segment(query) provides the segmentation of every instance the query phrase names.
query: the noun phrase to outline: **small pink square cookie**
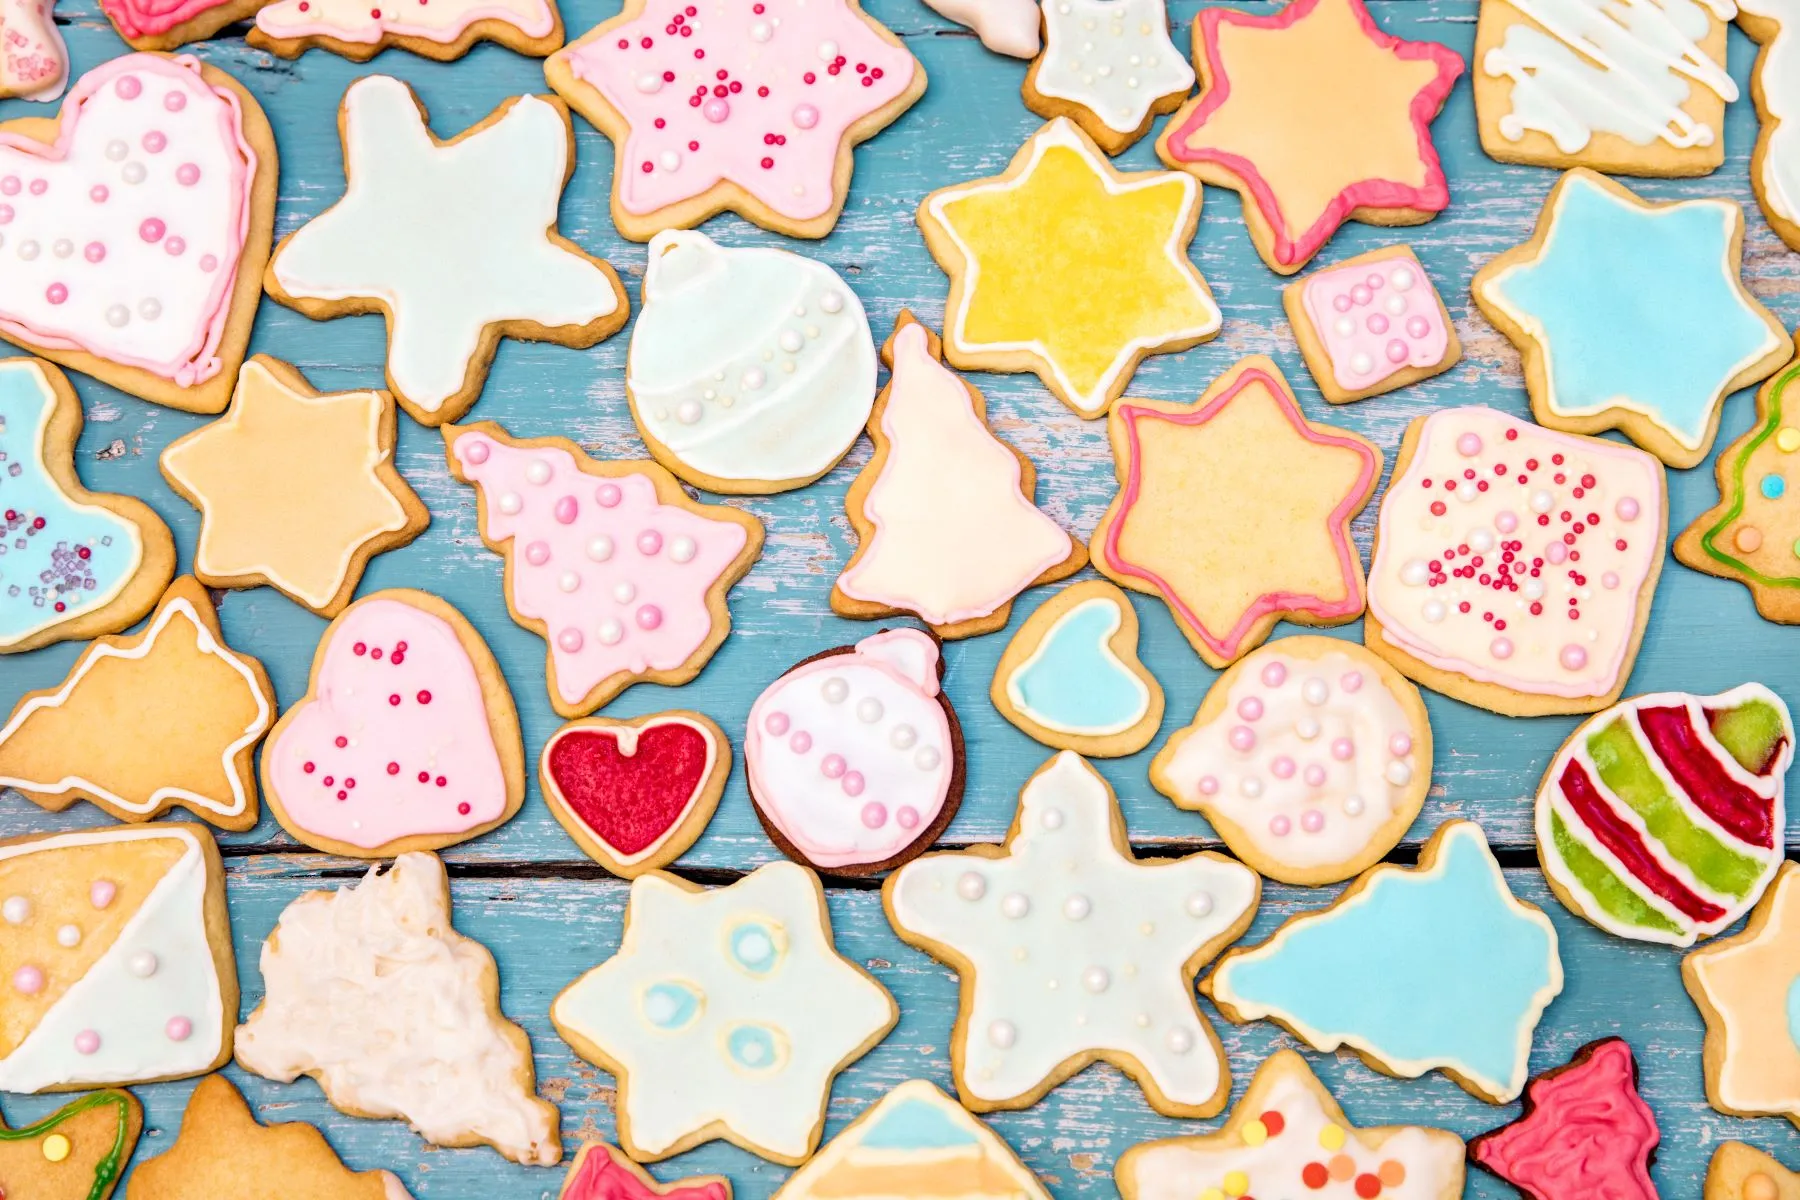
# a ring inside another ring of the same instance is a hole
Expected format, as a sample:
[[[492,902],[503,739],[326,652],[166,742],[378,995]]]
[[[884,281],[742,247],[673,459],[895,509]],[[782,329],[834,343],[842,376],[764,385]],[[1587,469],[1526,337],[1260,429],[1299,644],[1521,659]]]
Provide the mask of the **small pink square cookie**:
[[[1309,369],[1327,401],[1339,404],[1362,399],[1420,381],[1447,370],[1461,358],[1461,347],[1442,301],[1412,250],[1405,245],[1376,250],[1306,276],[1284,288],[1283,302]]]

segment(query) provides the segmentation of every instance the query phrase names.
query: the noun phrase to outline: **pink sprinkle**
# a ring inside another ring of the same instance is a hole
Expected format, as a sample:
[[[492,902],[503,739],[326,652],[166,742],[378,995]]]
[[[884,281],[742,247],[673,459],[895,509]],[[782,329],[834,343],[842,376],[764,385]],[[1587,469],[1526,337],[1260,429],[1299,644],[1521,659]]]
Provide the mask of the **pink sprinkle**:
[[[865,827],[872,829],[879,829],[887,822],[888,814],[886,807],[878,802],[871,802],[863,806],[860,816]]]
[[[1316,763],[1307,765],[1303,773],[1304,782],[1308,785],[1315,788],[1321,787],[1325,784],[1327,776],[1326,770],[1322,765]]]
[[[658,553],[662,547],[663,541],[661,534],[654,530],[646,530],[638,535],[637,546],[640,552],[647,556],[652,556]]]
[[[1256,721],[1263,715],[1264,707],[1260,698],[1252,696],[1246,698],[1239,703],[1237,710],[1240,717],[1246,721]]]
[[[1581,646],[1573,643],[1564,646],[1559,653],[1559,660],[1564,669],[1571,671],[1579,671],[1586,666],[1588,659],[1587,651]]]
[[[36,995],[42,990],[45,981],[42,969],[33,965],[23,965],[15,971],[12,979],[14,990],[23,995]]]
[[[580,651],[584,643],[583,635],[579,630],[573,627],[567,627],[560,632],[557,637],[557,644],[564,652],[573,654]]]
[[[843,778],[841,785],[846,795],[853,797],[861,795],[865,789],[866,783],[865,779],[859,772],[849,771]],[[899,811],[904,825],[904,814],[911,810],[903,808]],[[915,811],[914,816],[915,822],[917,815]]]
[[[1545,557],[1551,564],[1561,564],[1566,560],[1568,551],[1566,546],[1561,540],[1550,542],[1545,551]]]
[[[103,909],[109,906],[117,895],[116,885],[110,881],[102,879],[94,881],[90,886],[89,895],[92,906],[98,909]]]
[[[1284,779],[1292,778],[1297,767],[1292,758],[1284,755],[1275,758],[1271,764],[1270,770],[1277,778]]]
[[[164,96],[164,107],[171,112],[178,112],[184,109],[186,104],[186,97],[184,93],[178,92],[170,92]]]
[[[1409,735],[1405,733],[1396,733],[1390,738],[1388,748],[1391,755],[1396,758],[1405,756],[1411,752],[1413,744]]]
[[[1323,813],[1316,809],[1306,809],[1301,816],[1301,828],[1308,833],[1318,833],[1323,829],[1325,822]]]
[[[528,544],[525,550],[525,556],[528,563],[534,566],[542,566],[551,559],[551,549],[548,543],[538,539]]]
[[[1490,645],[1490,652],[1495,658],[1503,660],[1510,658],[1514,651],[1514,646],[1508,637],[1496,637]]]
[[[1384,278],[1378,273],[1372,273],[1366,277],[1366,284],[1372,291],[1380,289],[1384,284]]]
[[[1347,294],[1340,293],[1333,298],[1333,306],[1339,313],[1348,312],[1352,305],[1350,298]]]
[[[706,120],[715,124],[722,123],[729,118],[731,109],[727,101],[721,97],[714,97],[704,104],[701,111]]]
[[[909,806],[903,806],[897,811],[896,818],[897,823],[904,829],[909,830],[916,828],[920,823],[920,815],[917,810]]]
[[[9,196],[17,195],[21,188],[21,182],[17,176],[9,175],[0,180],[0,193]]]
[[[167,137],[160,131],[153,130],[146,133],[142,140],[142,145],[146,152],[154,154],[159,153],[167,147]]]
[[[1269,821],[1269,830],[1275,837],[1286,837],[1291,831],[1291,821],[1286,815],[1276,815]]]
[[[1366,319],[1366,326],[1370,332],[1378,335],[1386,333],[1389,327],[1388,317],[1380,313],[1372,313]]]
[[[165,251],[171,256],[179,256],[186,250],[185,241],[179,237],[170,237],[164,244]]]
[[[1372,299],[1371,289],[1361,283],[1353,287],[1350,294],[1354,304],[1358,306],[1367,305]]]
[[[1363,675],[1357,671],[1349,671],[1340,678],[1340,688],[1347,693],[1354,693],[1359,691],[1364,681]]]
[[[90,190],[90,199],[95,203],[103,203],[109,198],[109,189],[103,184],[96,184]]]
[[[810,734],[802,730],[794,732],[789,741],[790,748],[794,753],[801,754],[807,753],[813,744]]]
[[[64,284],[57,282],[48,286],[45,293],[46,299],[50,304],[59,305],[67,301],[68,295],[68,289]]]
[[[194,186],[200,178],[200,170],[196,163],[184,163],[177,168],[176,175],[177,182],[183,186]]]
[[[564,496],[557,500],[553,508],[553,515],[558,522],[565,525],[571,524],[576,520],[579,513],[579,504],[573,496]]]
[[[141,223],[139,231],[141,239],[149,243],[156,243],[162,239],[166,231],[165,223],[161,220],[156,218],[148,218]]]
[[[1247,725],[1234,726],[1227,737],[1231,747],[1241,752],[1247,752],[1254,748],[1256,741],[1256,735]]]
[[[106,256],[106,250],[103,244],[97,241],[88,243],[84,250],[85,258],[91,263],[100,263]]]
[[[1385,348],[1385,355],[1390,362],[1398,364],[1405,361],[1409,353],[1408,348],[1404,341],[1396,338],[1388,341]]]
[[[14,218],[14,208],[10,205],[0,204],[0,224],[9,224]]]
[[[41,196],[48,190],[48,183],[46,179],[39,178],[33,180],[29,186],[30,193],[35,196]]]
[[[1640,514],[1641,509],[1639,503],[1635,498],[1627,496],[1620,499],[1615,506],[1615,512],[1619,519],[1627,522],[1635,520]]]
[[[203,255],[199,261],[199,265],[202,271],[209,273],[217,269],[219,264],[216,256],[209,253]]]
[[[660,627],[663,621],[663,614],[660,608],[654,605],[644,605],[638,609],[635,615],[635,620],[639,627],[645,630],[654,630]]]
[[[1198,789],[1202,795],[1213,795],[1218,792],[1220,785],[1216,777],[1207,775],[1200,778],[1198,782]]]
[[[476,439],[469,442],[461,451],[461,457],[470,464],[479,465],[487,461],[490,451],[490,447],[486,441]]]
[[[1510,511],[1502,511],[1496,518],[1496,527],[1502,534],[1511,534],[1517,529],[1518,519],[1516,515]]]
[[[1408,335],[1415,339],[1423,339],[1430,331],[1430,325],[1426,318],[1417,314],[1409,318],[1405,327]]]
[[[765,730],[770,734],[777,737],[785,735],[790,726],[790,720],[785,713],[777,711],[769,714],[764,723]]]
[[[126,75],[115,82],[115,92],[121,99],[130,100],[137,98],[142,90],[142,83],[136,76]]]
[[[820,115],[818,109],[814,105],[802,103],[793,110],[792,117],[794,125],[801,129],[812,129],[817,125]]]
[[[599,505],[605,508],[611,508],[619,504],[622,497],[621,491],[617,485],[610,483],[600,485],[596,493],[596,500]]]
[[[185,1042],[192,1035],[192,1023],[188,1018],[177,1016],[170,1018],[165,1027],[165,1032],[170,1040],[178,1042]]]
[[[1330,750],[1332,757],[1340,761],[1348,761],[1354,756],[1355,750],[1353,742],[1347,738],[1338,738],[1332,742]]]
[[[1616,589],[1620,584],[1620,578],[1616,572],[1610,571],[1606,571],[1603,575],[1601,580],[1603,587],[1609,590]]]
[[[835,779],[842,777],[846,770],[846,764],[842,756],[835,754],[828,754],[821,761],[821,771],[826,778]]]
[[[1277,661],[1266,664],[1261,673],[1261,679],[1264,685],[1271,688],[1280,687],[1285,681],[1287,674],[1285,664]]]
[[[81,1055],[91,1055],[97,1052],[101,1044],[101,1039],[97,1032],[87,1029],[77,1034],[74,1040],[74,1047]]]

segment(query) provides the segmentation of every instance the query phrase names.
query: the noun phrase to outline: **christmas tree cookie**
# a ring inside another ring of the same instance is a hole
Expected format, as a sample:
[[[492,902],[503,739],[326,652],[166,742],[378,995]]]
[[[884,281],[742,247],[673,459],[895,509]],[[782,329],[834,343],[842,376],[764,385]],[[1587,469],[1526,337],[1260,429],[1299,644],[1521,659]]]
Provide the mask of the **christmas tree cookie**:
[[[0,1196],[22,1200],[107,1200],[117,1185],[142,1129],[142,1108],[134,1096],[124,1090],[110,1089],[86,1095],[32,1124],[11,1130],[0,1123]]]

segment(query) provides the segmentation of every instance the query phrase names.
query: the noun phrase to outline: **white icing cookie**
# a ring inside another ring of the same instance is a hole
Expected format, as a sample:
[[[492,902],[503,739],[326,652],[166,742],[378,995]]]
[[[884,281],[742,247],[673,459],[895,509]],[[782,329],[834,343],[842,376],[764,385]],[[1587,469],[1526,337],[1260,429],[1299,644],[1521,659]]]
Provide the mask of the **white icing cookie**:
[[[1155,117],[1178,108],[1196,81],[1193,68],[1171,40],[1166,0],[1046,0],[1043,7],[1044,48],[1028,73],[1022,89],[1026,107],[1046,118],[1069,117],[1110,154],[1119,154],[1147,133]]]
[[[1001,54],[1024,59],[1036,57],[1040,48],[1040,15],[1037,0],[924,0],[928,5],[944,16],[974,30],[987,48]]]

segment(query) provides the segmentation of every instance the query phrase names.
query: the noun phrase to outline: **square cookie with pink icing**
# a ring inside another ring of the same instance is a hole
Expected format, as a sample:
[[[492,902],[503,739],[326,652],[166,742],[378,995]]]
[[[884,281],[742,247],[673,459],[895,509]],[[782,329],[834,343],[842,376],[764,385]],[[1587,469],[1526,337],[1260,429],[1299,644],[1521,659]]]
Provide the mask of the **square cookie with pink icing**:
[[[1620,698],[1640,645],[1661,565],[1668,521],[1663,464],[1644,451],[1614,441],[1553,431],[1483,406],[1443,410],[1415,420],[1405,434],[1392,480],[1380,506],[1369,576],[1365,644],[1411,678],[1446,695],[1509,716],[1597,712]]]
[[[1448,371],[1461,358],[1462,348],[1441,298],[1410,246],[1381,247],[1311,274],[1283,288],[1283,303],[1308,368],[1326,400],[1338,405],[1380,395]]]

